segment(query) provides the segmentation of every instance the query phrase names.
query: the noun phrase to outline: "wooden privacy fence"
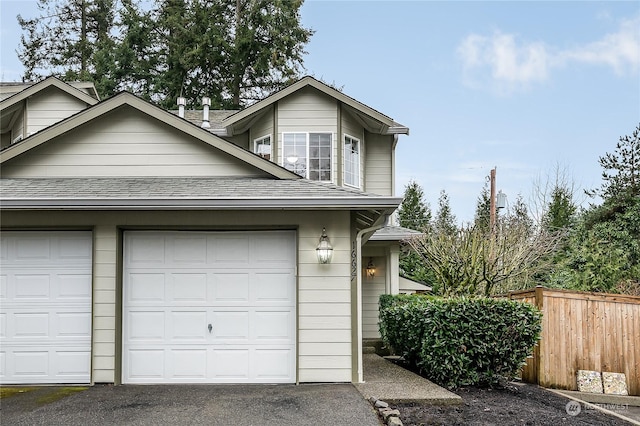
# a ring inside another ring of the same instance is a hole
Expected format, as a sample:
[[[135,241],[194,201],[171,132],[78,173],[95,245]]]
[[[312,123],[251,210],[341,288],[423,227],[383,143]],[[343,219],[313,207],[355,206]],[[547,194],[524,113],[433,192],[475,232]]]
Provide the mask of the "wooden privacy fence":
[[[573,390],[577,390],[576,376],[578,370],[625,373],[629,395],[640,395],[640,297],[614,294],[590,293],[551,289],[537,287],[534,289],[512,292],[504,297],[534,304],[543,312],[541,339],[533,354],[522,371],[522,379],[527,382],[539,384],[544,387]]]

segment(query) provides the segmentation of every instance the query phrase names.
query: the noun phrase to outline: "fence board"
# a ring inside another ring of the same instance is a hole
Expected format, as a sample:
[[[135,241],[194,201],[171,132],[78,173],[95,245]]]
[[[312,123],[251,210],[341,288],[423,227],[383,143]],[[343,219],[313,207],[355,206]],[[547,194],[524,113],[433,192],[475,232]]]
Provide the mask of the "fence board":
[[[534,304],[540,308],[543,313],[541,340],[534,350],[533,356],[527,360],[521,375],[523,380],[546,387],[577,390],[576,376],[578,370],[590,370],[608,372],[620,372],[626,375],[628,391],[630,395],[640,396],[640,297],[597,293],[576,292],[538,287],[534,289],[508,293],[508,298]]]

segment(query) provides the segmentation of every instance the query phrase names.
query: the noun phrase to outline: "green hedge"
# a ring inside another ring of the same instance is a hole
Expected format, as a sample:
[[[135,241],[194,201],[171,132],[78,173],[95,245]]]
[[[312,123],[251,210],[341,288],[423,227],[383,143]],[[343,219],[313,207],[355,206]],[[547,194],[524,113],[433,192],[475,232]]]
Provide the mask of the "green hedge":
[[[540,337],[542,313],[531,304],[503,299],[471,298],[459,298],[447,299],[401,295],[397,296],[383,295],[380,299],[380,330],[383,341],[396,355],[401,355],[410,366],[419,370],[423,375],[437,384],[451,388],[468,385],[492,385],[517,374]]]

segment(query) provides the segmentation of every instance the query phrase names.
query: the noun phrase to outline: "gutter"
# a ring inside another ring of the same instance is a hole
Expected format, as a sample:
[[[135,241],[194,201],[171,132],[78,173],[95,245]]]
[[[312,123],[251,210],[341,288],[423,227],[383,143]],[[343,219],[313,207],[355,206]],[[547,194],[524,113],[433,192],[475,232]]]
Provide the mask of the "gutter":
[[[362,339],[363,335],[362,326],[363,319],[362,318],[362,255],[363,235],[367,233],[374,232],[384,227],[388,220],[389,214],[385,214],[383,217],[383,221],[368,228],[363,229],[358,232],[356,238],[356,266],[357,270],[356,277],[356,328],[357,372],[357,383],[363,383],[363,346]]]
[[[227,199],[183,198],[131,199],[93,199],[89,198],[77,199],[56,199],[34,198],[30,199],[20,198],[7,198],[0,200],[0,209],[5,210],[41,210],[52,209],[75,210],[135,210],[146,209],[169,210],[181,209],[188,210],[202,210],[215,208],[221,210],[256,209],[296,209],[300,210],[317,209],[346,209],[350,210],[359,209],[396,209],[403,199],[395,197],[346,197],[322,199],[315,197],[288,199]]]

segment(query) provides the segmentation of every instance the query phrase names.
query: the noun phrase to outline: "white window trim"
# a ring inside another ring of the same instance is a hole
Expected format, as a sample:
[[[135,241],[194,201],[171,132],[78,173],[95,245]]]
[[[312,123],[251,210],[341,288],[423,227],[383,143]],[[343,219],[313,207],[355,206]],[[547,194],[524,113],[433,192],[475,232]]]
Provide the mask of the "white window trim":
[[[253,153],[262,157],[263,159],[264,157],[257,152],[257,148],[258,142],[265,140],[265,139],[269,139],[269,143],[270,151],[269,150],[270,161],[273,161],[274,158],[273,153],[273,147],[272,138],[270,134],[268,134],[257,138],[255,138],[253,142]]]
[[[309,151],[310,147],[309,146],[310,134],[325,134],[329,135],[330,139],[330,170],[331,178],[328,180],[317,180],[317,182],[333,182],[334,168],[333,164],[334,158],[334,140],[332,132],[314,131],[293,131],[289,132],[282,132],[282,139],[281,143],[282,149],[282,153],[281,166],[286,168],[285,139],[285,135],[290,134],[304,134],[306,143],[306,167],[304,179],[309,179]]]
[[[343,143],[342,147],[343,151],[343,185],[351,187],[361,189],[361,169],[362,153],[362,144],[360,139],[345,133],[343,136]],[[358,146],[358,167],[357,171],[358,171],[356,179],[357,181],[357,185],[347,183],[346,176],[346,157],[345,152],[346,142],[346,138],[350,139],[357,142]]]

